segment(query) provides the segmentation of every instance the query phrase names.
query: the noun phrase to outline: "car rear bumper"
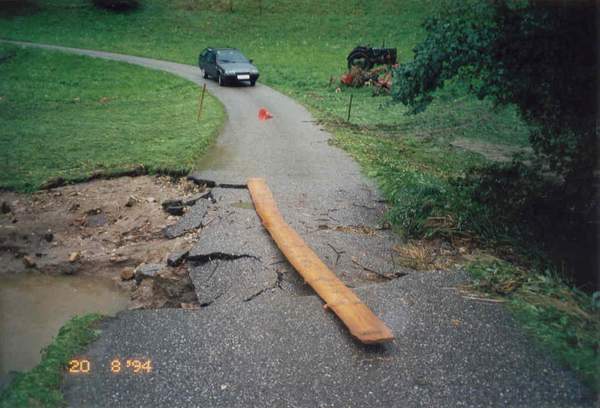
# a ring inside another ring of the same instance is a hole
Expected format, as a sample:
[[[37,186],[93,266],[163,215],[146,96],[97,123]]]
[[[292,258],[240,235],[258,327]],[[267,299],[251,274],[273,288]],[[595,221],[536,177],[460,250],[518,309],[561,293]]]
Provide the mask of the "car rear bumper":
[[[254,82],[258,79],[260,75],[259,74],[255,74],[239,73],[241,74],[230,75],[228,75],[224,76],[224,79],[229,82],[233,82],[237,81],[242,82],[247,81]],[[239,75],[248,75],[250,79],[239,79]]]

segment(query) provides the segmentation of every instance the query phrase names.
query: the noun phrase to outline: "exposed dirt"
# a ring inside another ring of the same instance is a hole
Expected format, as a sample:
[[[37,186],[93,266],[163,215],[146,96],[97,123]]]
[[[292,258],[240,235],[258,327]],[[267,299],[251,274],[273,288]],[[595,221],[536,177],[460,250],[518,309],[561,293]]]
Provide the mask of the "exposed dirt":
[[[164,212],[161,203],[166,200],[202,192],[202,188],[189,181],[167,177],[140,176],[98,180],[37,192],[30,195],[10,192],[0,192],[0,261],[3,266],[0,275],[17,274],[36,269],[48,275],[68,274],[91,275],[112,278],[125,288],[131,290],[135,299],[144,299],[133,280],[133,269],[142,264],[164,264],[165,274],[185,280],[185,274],[166,265],[169,254],[189,250],[196,234],[190,233],[169,240],[164,237],[162,229],[180,218]],[[173,301],[147,299],[134,303],[134,307],[174,305]]]

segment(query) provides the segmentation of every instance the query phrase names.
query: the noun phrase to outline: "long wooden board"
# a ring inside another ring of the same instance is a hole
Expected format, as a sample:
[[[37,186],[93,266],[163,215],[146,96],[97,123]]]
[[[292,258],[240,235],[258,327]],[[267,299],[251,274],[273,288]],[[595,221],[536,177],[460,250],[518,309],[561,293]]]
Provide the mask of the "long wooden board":
[[[391,342],[394,338],[393,333],[358,297],[352,290],[345,286],[343,282],[326,266],[295,231],[285,222],[276,205],[271,192],[263,178],[250,178],[247,183],[256,210],[266,228],[279,248],[288,260],[306,281],[326,303],[327,307],[333,311],[344,323],[352,335],[362,342],[368,344]]]

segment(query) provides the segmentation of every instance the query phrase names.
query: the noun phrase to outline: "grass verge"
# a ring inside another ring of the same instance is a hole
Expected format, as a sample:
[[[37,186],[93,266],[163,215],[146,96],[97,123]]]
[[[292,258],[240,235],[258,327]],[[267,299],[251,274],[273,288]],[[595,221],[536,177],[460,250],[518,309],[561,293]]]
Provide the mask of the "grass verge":
[[[3,130],[0,134],[0,187],[22,191],[33,191],[49,179],[61,177],[67,181],[80,181],[98,172],[108,176],[128,171],[140,166],[150,173],[162,171],[189,171],[198,161],[201,155],[216,137],[224,120],[224,109],[214,97],[206,96],[201,122],[196,120],[199,90],[197,86],[168,74],[120,63],[64,54],[48,51],[0,45],[0,120],[3,124]]]
[[[72,356],[81,351],[99,335],[99,331],[94,329],[94,324],[100,320],[101,316],[97,314],[90,314],[82,316],[76,316],[69,321],[60,329],[58,334],[48,346],[43,350],[41,362],[33,369],[25,373],[20,373],[0,395],[0,406],[8,408],[41,406],[48,407],[55,407],[62,406],[64,401],[60,388],[62,371]]]
[[[550,270],[540,272],[524,270],[502,260],[479,260],[468,265],[467,270],[473,279],[472,288],[492,296],[506,298],[514,315],[533,336],[537,338],[543,348],[549,350],[565,364],[575,370],[584,382],[588,384],[596,393],[600,392],[600,340],[598,336],[600,332],[600,297],[587,294],[565,284],[559,276]]]

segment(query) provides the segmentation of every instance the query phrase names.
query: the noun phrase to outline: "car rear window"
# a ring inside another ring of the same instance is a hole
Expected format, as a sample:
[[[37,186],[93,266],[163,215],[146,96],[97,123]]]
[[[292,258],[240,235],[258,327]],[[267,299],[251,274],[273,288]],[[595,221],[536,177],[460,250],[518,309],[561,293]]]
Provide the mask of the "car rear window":
[[[217,55],[217,59],[221,62],[248,62],[248,60],[244,55],[237,51],[229,50],[225,50],[223,51],[219,51]]]

